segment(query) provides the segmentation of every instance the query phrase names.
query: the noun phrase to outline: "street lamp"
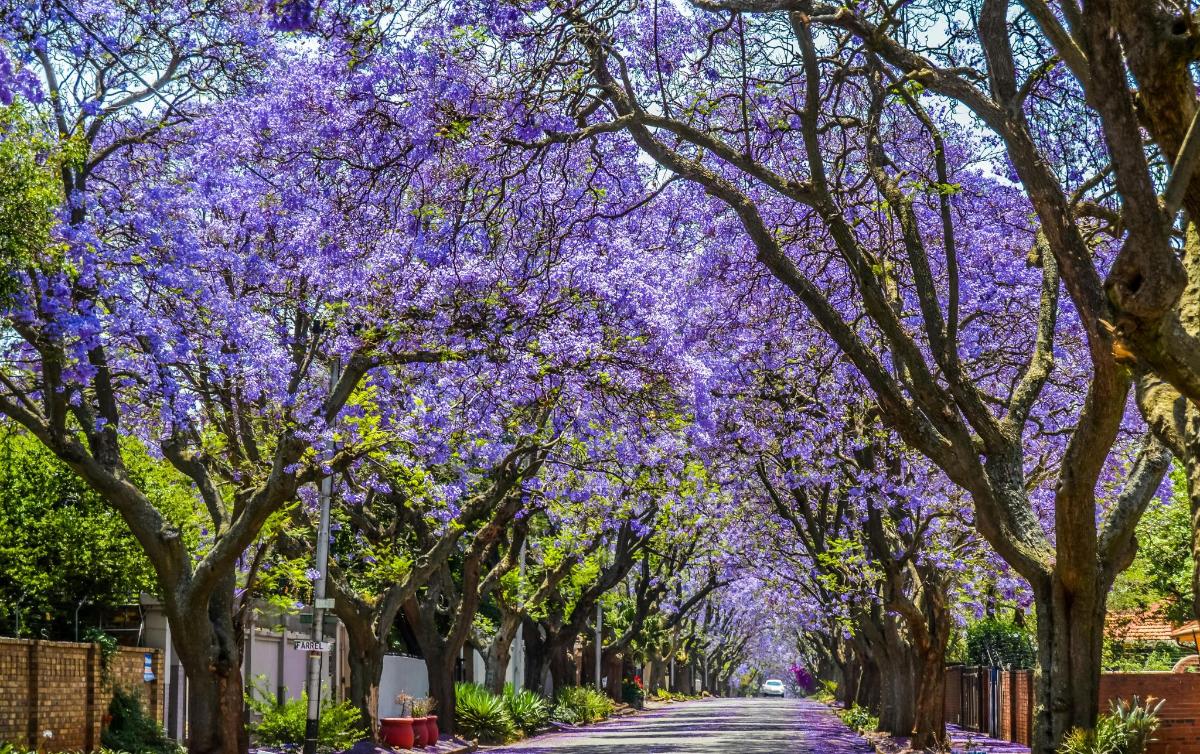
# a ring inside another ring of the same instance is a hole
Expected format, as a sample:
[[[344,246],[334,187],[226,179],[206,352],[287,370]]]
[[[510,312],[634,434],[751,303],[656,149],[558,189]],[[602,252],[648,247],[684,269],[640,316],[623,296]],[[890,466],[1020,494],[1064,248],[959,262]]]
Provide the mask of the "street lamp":
[[[82,606],[93,604],[91,600],[85,597],[79,601],[74,612],[74,641],[79,642],[79,613]]]

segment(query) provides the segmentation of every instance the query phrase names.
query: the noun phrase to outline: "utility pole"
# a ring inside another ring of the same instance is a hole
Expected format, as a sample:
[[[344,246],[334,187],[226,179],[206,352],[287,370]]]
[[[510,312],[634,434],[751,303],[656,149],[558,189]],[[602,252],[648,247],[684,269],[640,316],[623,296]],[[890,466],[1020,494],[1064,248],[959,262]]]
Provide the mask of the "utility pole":
[[[330,527],[330,510],[333,482],[332,475],[325,475],[321,481],[319,499],[320,510],[316,546],[316,563],[317,577],[314,584],[312,641],[309,647],[307,688],[308,702],[303,754],[316,754],[319,734],[321,682],[325,652],[324,639],[324,622],[325,610],[330,606],[326,597],[326,573],[328,568]],[[329,396],[333,394],[340,376],[340,361],[335,359],[330,363]]]
[[[523,637],[524,620],[518,626],[514,642],[513,659],[512,663],[513,669],[513,676],[512,681],[514,689],[519,690],[525,687],[525,649]],[[520,552],[519,569],[520,581],[523,585],[526,572],[526,558],[527,552],[526,543],[523,541]]]
[[[596,659],[595,684],[598,691],[602,690],[601,666],[602,662],[602,606],[598,600],[596,607],[595,657]]]

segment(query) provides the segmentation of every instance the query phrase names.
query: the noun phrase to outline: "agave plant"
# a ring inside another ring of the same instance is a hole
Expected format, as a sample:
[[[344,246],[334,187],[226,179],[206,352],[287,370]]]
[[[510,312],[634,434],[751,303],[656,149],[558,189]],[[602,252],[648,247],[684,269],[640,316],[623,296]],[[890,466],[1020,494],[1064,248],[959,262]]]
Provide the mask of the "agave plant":
[[[1068,733],[1059,749],[1059,754],[1144,754],[1148,744],[1154,741],[1152,735],[1159,725],[1158,713],[1164,701],[1148,698],[1144,704],[1135,695],[1130,703],[1120,699],[1112,703],[1109,714],[1100,717],[1094,730],[1074,729]]]
[[[551,715],[550,705],[544,698],[532,691],[525,689],[516,691],[511,683],[505,685],[503,696],[509,715],[517,729],[527,736],[531,735],[547,724]]]
[[[459,731],[467,737],[475,739],[483,743],[504,743],[515,736],[515,727],[503,697],[493,694],[480,685],[469,683],[459,683],[455,685],[456,699],[455,721]]]

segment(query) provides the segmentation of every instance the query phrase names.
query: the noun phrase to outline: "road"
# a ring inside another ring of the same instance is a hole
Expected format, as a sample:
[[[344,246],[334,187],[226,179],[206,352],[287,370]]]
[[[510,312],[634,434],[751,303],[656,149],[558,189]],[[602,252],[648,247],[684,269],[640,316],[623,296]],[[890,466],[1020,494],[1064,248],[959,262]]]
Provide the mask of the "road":
[[[663,709],[578,730],[544,736],[492,751],[498,754],[541,754],[545,752],[568,752],[572,754],[797,754],[873,754],[874,749],[846,727],[823,705],[809,700],[747,699],[711,699],[671,705]]]

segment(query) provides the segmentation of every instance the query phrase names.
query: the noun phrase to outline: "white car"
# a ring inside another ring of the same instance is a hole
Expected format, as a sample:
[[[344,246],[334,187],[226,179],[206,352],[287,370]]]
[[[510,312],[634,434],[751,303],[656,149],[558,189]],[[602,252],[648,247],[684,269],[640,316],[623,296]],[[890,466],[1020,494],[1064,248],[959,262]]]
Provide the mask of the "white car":
[[[782,698],[785,696],[785,685],[781,680],[773,679],[765,681],[761,689],[761,696],[774,696]]]

